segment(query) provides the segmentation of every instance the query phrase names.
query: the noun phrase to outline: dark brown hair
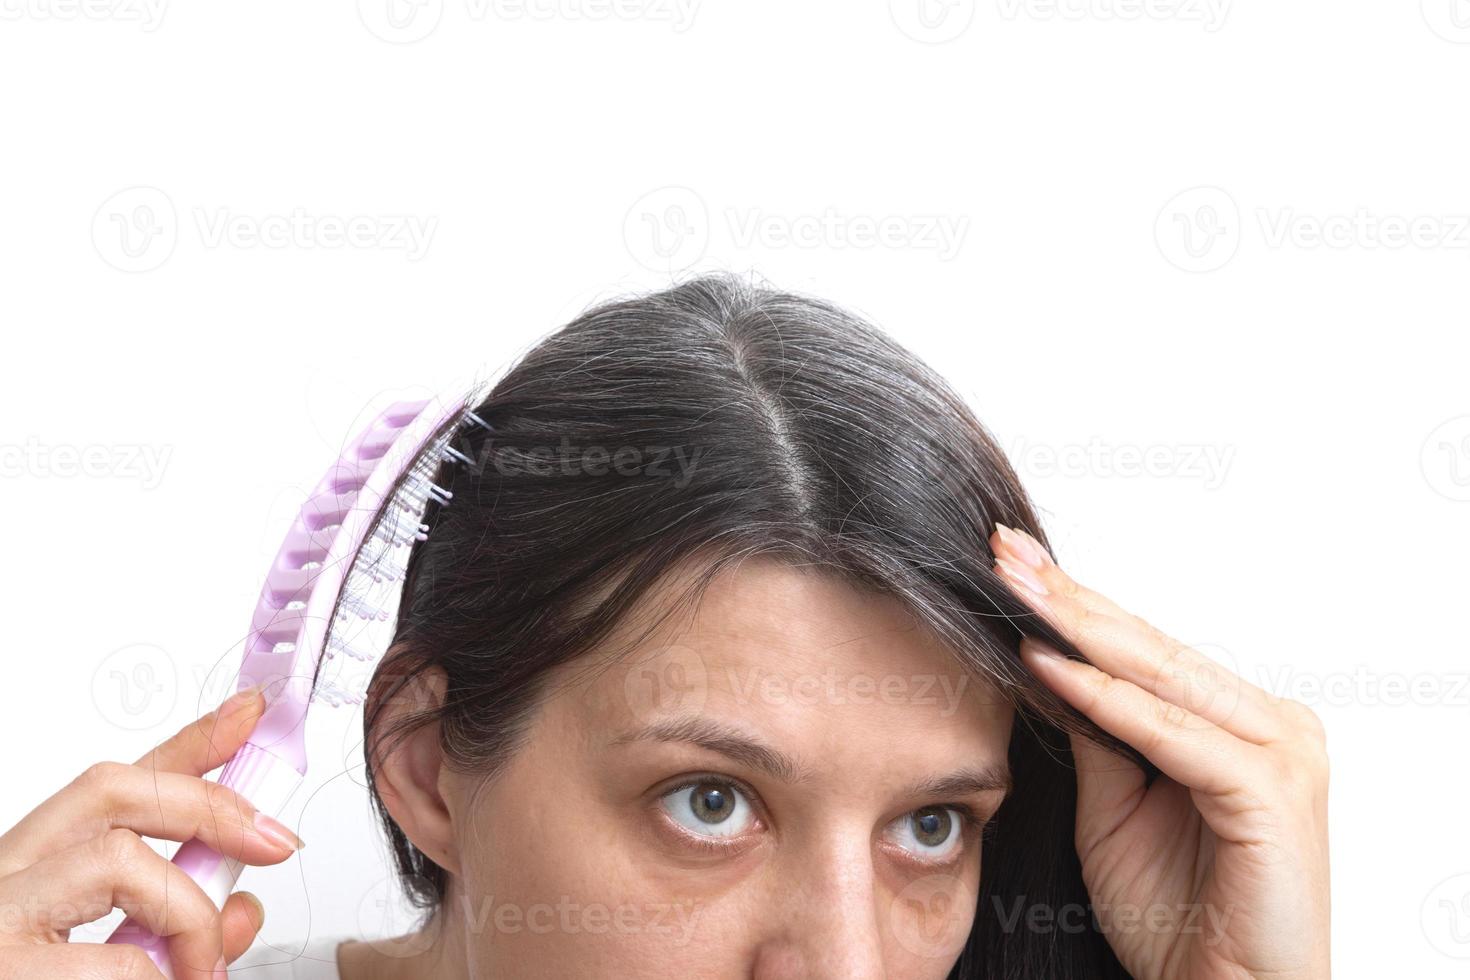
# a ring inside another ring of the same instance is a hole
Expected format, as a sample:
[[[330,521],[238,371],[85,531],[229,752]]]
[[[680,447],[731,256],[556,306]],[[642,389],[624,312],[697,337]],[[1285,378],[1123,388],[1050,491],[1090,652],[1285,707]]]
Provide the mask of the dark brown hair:
[[[1018,709],[1009,756],[1015,786],[985,836],[977,922],[953,977],[1066,978],[1125,976],[1099,931],[1029,932],[1015,908],[1089,908],[1073,843],[1075,784],[1066,732],[1081,732],[1137,758],[1054,697],[1018,661],[1017,646],[1024,631],[1078,657],[1067,640],[1029,612],[995,573],[987,538],[998,522],[1024,529],[1044,543],[1046,536],[1011,466],[966,405],[931,370],[872,326],[833,305],[722,275],[698,278],[657,293],[600,304],[538,344],[472,408],[492,429],[465,428],[454,444],[474,465],[443,465],[437,479],[454,494],[451,506],[431,509],[429,537],[413,549],[391,656],[380,671],[364,718],[371,786],[373,759],[413,725],[436,722],[449,765],[493,775],[526,729],[548,671],[592,650],[652,587],[694,556],[713,574],[730,562],[756,554],[813,566],[900,600],[965,666],[997,687]],[[404,883],[416,903],[432,912],[446,897],[447,874],[407,841],[373,793]],[[397,687],[428,666],[444,671],[448,688],[441,708],[385,730],[383,706]]]

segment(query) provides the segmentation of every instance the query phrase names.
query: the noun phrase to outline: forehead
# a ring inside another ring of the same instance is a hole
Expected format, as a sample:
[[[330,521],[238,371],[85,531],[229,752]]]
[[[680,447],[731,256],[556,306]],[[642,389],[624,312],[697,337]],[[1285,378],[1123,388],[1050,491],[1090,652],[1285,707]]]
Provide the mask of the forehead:
[[[621,731],[691,716],[714,720],[803,751],[828,755],[882,752],[901,765],[902,747],[1004,763],[1012,708],[985,679],[970,673],[897,599],[860,589],[829,573],[764,559],[751,559],[718,573],[703,589],[697,603],[662,620],[655,629],[629,633],[610,645],[615,659],[580,683],[580,725]],[[673,578],[648,603],[650,608],[681,593],[690,580]]]

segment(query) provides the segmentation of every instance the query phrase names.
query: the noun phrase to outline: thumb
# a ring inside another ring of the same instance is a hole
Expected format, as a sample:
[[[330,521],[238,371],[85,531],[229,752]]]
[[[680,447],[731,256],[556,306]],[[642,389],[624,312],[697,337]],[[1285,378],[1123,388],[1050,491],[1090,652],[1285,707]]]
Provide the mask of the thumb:
[[[232,962],[245,953],[254,941],[263,925],[265,914],[263,906],[258,898],[251,893],[242,891],[234,893],[226,900],[221,912],[221,923],[224,957],[227,963]]]

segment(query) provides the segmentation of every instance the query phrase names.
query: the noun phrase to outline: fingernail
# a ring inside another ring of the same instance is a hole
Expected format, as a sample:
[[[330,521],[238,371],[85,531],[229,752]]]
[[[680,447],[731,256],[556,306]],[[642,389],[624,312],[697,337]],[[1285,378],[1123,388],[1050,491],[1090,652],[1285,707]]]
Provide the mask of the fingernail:
[[[1029,544],[1036,560],[1036,568],[1044,568],[1050,566],[1055,566],[1055,562],[1048,551],[1034,535],[1023,529],[1017,528],[1017,532],[1022,539]]]
[[[1022,651],[1029,651],[1038,656],[1057,661],[1063,661],[1069,659],[1049,645],[1032,637],[1026,637],[1022,642]]]
[[[224,706],[235,711],[254,702],[262,691],[263,685],[257,684],[236,692],[225,702]]]
[[[1021,531],[1002,525],[998,525],[1002,539],[1021,560],[1033,568],[1040,569],[1045,566],[1045,559],[1038,544],[1028,535]]]
[[[996,560],[995,565],[1010,581],[1039,596],[1049,595],[1049,591],[1032,569],[1003,558]]]
[[[251,892],[245,891],[237,893],[254,908],[255,912],[254,918],[258,930],[263,927],[265,920],[266,913],[263,904],[259,898]]]
[[[228,980],[228,972],[224,958],[221,956],[218,961],[212,972],[214,980]]]
[[[297,851],[304,847],[304,842],[286,826],[263,812],[257,811],[254,816],[253,823],[256,830],[265,838],[275,844]]]

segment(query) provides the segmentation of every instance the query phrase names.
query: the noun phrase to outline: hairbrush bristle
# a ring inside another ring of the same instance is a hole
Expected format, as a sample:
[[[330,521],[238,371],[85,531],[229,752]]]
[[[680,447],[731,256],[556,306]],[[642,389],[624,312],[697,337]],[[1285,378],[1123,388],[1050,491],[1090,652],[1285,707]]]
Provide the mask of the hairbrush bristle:
[[[449,444],[454,435],[466,423],[490,427],[472,412],[462,411],[454,422],[424,446],[405,469],[396,489],[382,506],[371,533],[358,550],[342,586],[319,665],[312,699],[335,706],[362,704],[376,663],[390,638],[374,628],[393,620],[414,543],[426,540],[431,528],[423,519],[431,503],[441,510],[451,504],[453,493],[433,481],[442,466],[472,463],[470,458]]]

